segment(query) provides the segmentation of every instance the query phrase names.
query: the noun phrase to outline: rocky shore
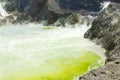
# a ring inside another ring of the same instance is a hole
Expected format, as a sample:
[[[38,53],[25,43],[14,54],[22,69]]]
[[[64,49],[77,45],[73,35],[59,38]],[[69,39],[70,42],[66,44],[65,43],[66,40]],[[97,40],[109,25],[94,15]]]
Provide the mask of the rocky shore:
[[[120,80],[120,4],[118,3],[111,3],[108,8],[101,12],[98,16],[94,21],[91,28],[90,28],[87,33],[86,31],[85,38],[88,38],[92,40],[96,40],[98,42],[96,43],[101,45],[107,50],[105,54],[107,58],[106,63],[105,65],[97,69],[91,71],[87,74],[82,77],[80,77],[80,80]]]
[[[102,0],[83,0],[83,3],[79,0],[37,0],[5,0],[6,2],[5,8],[10,15],[8,16],[4,19],[0,20],[0,25],[7,22],[8,21],[14,24],[15,23],[20,22],[18,23],[33,22],[44,22],[45,20],[45,25],[53,25],[58,26],[65,25],[65,23],[74,24],[76,24],[80,20],[77,13],[86,15],[87,14],[96,13],[101,9],[100,5],[100,1],[101,2],[106,0]],[[88,38],[96,41],[96,44],[101,45],[106,49],[106,53],[105,54],[107,58],[105,65],[100,67],[100,68],[93,70],[81,77],[80,76],[80,80],[120,80],[120,0],[107,0],[106,1],[113,1],[109,6],[108,8],[99,13],[97,18],[93,21],[92,26],[86,33],[84,38]],[[75,6],[71,5],[74,4]],[[0,0],[2,1],[4,0]]]

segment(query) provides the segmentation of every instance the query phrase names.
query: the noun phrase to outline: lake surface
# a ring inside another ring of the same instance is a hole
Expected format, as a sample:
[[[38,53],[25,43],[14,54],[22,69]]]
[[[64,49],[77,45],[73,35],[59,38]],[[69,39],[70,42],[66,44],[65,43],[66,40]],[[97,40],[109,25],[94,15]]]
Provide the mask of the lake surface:
[[[0,80],[77,80],[80,75],[82,75],[92,69],[104,64],[105,58],[106,57],[102,54],[106,51],[104,49],[87,39],[83,38],[83,35],[86,30],[84,26],[80,28],[58,28],[56,27],[54,28],[50,26],[44,27],[42,25],[38,24],[25,24],[23,25],[7,25],[0,28]]]

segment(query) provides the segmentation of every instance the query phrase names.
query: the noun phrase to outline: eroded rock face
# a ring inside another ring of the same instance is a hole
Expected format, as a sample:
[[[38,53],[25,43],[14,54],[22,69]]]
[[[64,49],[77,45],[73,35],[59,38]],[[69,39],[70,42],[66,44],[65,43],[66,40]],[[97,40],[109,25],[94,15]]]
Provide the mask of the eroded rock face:
[[[100,13],[98,17],[93,23],[93,25],[91,29],[89,29],[89,30],[85,35],[86,38],[89,38],[93,40],[93,39],[97,39],[97,44],[98,44],[102,43],[103,47],[108,51],[105,54],[107,58],[106,63],[104,66],[98,69],[94,70],[87,74],[83,77],[82,76],[80,80],[120,80],[120,4],[118,3],[111,3],[107,9]]]
[[[56,5],[54,3],[56,3],[55,0],[8,0],[6,6],[5,6],[6,10],[11,14],[12,13],[12,15],[9,16],[12,16],[13,15],[13,18],[14,16],[17,16],[16,20],[14,21],[13,19],[12,22],[20,22],[20,23],[23,23],[23,22],[43,22],[43,21],[45,22],[45,25],[51,25],[52,24],[52,25],[59,21],[58,20],[60,21],[59,24],[56,25],[63,25],[63,27],[67,19],[68,18],[71,17],[72,20],[72,23],[71,23],[71,21],[68,21],[68,23],[73,24],[77,23],[79,21],[78,15],[77,14],[72,14],[72,13],[64,13],[64,11],[62,10],[60,11],[60,8],[56,10],[54,9],[54,7],[57,8],[59,7],[59,5]],[[61,13],[56,13],[56,12],[52,11],[54,9],[55,11],[57,11],[57,12],[61,12]],[[61,13],[63,13],[62,15]],[[9,17],[7,17],[9,19]],[[16,14],[17,13],[17,14]],[[10,19],[11,20],[11,19]],[[11,21],[10,21],[11,22]],[[73,23],[74,22],[74,23]]]
[[[65,18],[67,18],[72,15],[74,15],[73,18],[74,19],[78,21],[76,16],[79,16],[77,15],[78,13],[81,14],[95,14],[95,13],[100,11],[101,7],[100,3],[104,1],[105,0],[6,0],[6,5],[5,7],[7,11],[11,14],[11,13],[13,14],[9,16],[13,16],[14,19],[14,16],[17,16],[16,20],[12,19],[10,19],[10,22],[15,23],[15,22],[19,22],[22,23],[27,21],[28,22],[42,22],[44,21],[46,25],[53,24],[57,22],[59,21],[57,20],[62,21],[59,19],[63,19],[62,23],[60,24],[64,25],[64,23],[63,22],[64,21],[65,23],[66,19]],[[73,14],[73,13],[77,13],[77,14]],[[63,17],[65,17],[64,20]],[[9,18],[8,16],[7,18]]]
[[[90,14],[92,12],[96,12],[100,11],[101,7],[100,3],[104,0],[81,0],[83,1],[79,0],[6,0],[7,2],[5,7],[8,12],[11,13],[13,14],[11,15],[17,16],[17,20],[15,21],[11,21],[14,22],[25,22],[23,21],[37,22],[46,21],[46,24],[55,24],[53,23],[58,22],[57,20],[59,19],[60,22],[60,18],[65,22],[65,18],[64,20],[63,19],[64,16],[66,18],[72,15],[74,15],[73,18],[74,19],[77,21],[78,21],[76,16],[78,15],[72,13],[88,14]],[[60,24],[64,25],[63,23]]]
[[[43,8],[39,6],[45,5],[44,4],[44,2],[48,2],[46,3],[51,6],[53,8],[55,9],[51,9],[55,11],[56,9],[61,8],[62,10],[73,11],[85,10],[88,11],[95,11],[95,12],[100,10],[102,8],[100,7],[101,5],[99,4],[105,0],[89,0],[91,1],[87,0],[6,0],[10,3],[16,3],[17,5],[17,9],[20,11],[24,11],[26,7],[37,4],[36,6],[40,7],[38,8]]]
[[[104,1],[102,0],[56,0],[62,9],[64,9],[74,11],[84,10],[89,11],[94,11],[95,12],[100,10],[100,5],[101,7],[100,2]]]

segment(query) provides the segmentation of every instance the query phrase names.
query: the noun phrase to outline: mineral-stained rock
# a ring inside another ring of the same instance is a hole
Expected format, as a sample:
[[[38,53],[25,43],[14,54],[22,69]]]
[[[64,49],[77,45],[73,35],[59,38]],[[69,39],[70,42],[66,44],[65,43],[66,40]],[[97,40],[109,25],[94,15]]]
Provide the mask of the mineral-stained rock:
[[[96,38],[97,39],[97,43],[100,44],[102,43],[103,47],[107,50],[105,54],[107,58],[106,63],[105,65],[99,68],[94,70],[80,78],[80,80],[120,80],[120,4],[118,3],[111,3],[107,9],[100,13],[98,17],[97,17],[93,23],[92,28],[90,28],[88,32],[85,35],[86,39],[87,38],[93,39],[92,40]]]
[[[81,77],[80,80],[120,80],[120,60],[119,59],[108,63],[102,67],[101,67],[98,69],[92,71],[88,74],[84,75],[84,77]]]

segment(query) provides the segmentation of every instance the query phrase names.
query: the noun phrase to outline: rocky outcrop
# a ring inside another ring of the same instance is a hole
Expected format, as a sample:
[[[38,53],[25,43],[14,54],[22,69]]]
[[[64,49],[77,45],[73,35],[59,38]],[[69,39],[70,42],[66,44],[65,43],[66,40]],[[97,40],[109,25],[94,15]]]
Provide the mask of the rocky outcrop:
[[[11,16],[10,14],[7,18],[6,16],[7,20],[8,21],[13,23],[20,22],[18,23],[33,22],[44,22],[45,25],[53,25],[57,26],[61,25],[64,26],[66,22],[69,22],[68,23],[73,25],[74,24],[80,21],[79,20],[78,14],[70,13],[63,13],[65,12],[61,9],[60,9],[58,4],[55,5],[56,1],[55,3],[55,0],[7,0],[5,7],[8,13],[11,14]],[[61,13],[57,13],[51,10],[53,10],[53,9],[58,12],[62,12]],[[66,20],[68,20],[68,18],[71,20],[67,21]],[[16,19],[14,18],[16,15]],[[58,22],[59,20],[59,24]],[[64,14],[61,14],[62,13]]]
[[[111,3],[108,8],[100,13],[93,23],[92,26],[85,35],[86,38],[90,38],[92,40],[96,39],[97,43],[98,44],[102,44],[103,47],[107,50],[105,54],[107,58],[106,63],[105,65],[99,68],[94,70],[80,78],[80,80],[120,80],[120,3]]]
[[[89,14],[95,12],[99,12],[101,8],[101,4],[100,3],[104,0],[89,0],[91,1],[87,0],[81,0],[83,1],[79,0],[48,0],[53,3],[55,3],[51,5],[54,5],[54,8],[51,10],[56,12],[59,13],[63,13],[63,12],[66,13],[71,13],[69,12],[74,13],[75,12],[76,13],[85,14]],[[58,8],[60,11],[57,10]],[[56,5],[58,6],[55,6]],[[62,10],[62,12],[61,11]]]
[[[36,4],[36,5],[39,9],[40,10],[44,4],[44,3],[48,4],[49,9],[51,9],[51,10],[59,13],[68,12],[66,13],[73,11],[71,12],[76,11],[74,12],[81,10],[89,11],[91,12],[95,12],[100,11],[101,7],[100,3],[103,1],[106,1],[104,0],[90,0],[92,1],[84,0],[80,1],[82,0],[74,0],[76,1],[72,0],[7,0],[8,4],[6,4],[10,7],[8,7],[9,9],[7,10],[12,10],[9,8],[14,7],[16,7],[16,9],[22,12],[23,11],[27,9],[25,8],[27,8]],[[12,4],[14,5],[11,5]]]
[[[67,22],[71,24],[75,23],[74,24],[78,22],[79,21],[77,13],[78,14],[83,14],[85,15],[92,14],[92,15],[97,13],[98,12],[99,12],[102,7],[101,6],[101,2],[106,1],[112,1],[119,2],[119,0],[81,0],[83,1],[79,0],[0,0],[1,1],[7,2],[6,3],[5,7],[7,11],[10,15],[7,17],[6,17],[4,21],[6,20],[7,21],[13,23],[33,22],[44,22],[45,25],[51,25],[56,24],[56,22],[60,21],[58,25],[63,25],[63,27],[66,22],[67,21],[65,20],[69,20],[70,16],[72,20],[72,23],[71,20]]]
[[[45,25],[52,25],[57,23],[55,22],[61,21],[56,25],[61,25],[65,26],[63,25],[67,22],[65,21],[70,19],[68,18],[72,18],[71,19],[70,21],[67,21],[69,24],[74,24],[78,22],[79,22],[78,15],[77,16],[78,12],[80,14],[85,14],[83,15],[90,14],[95,14],[100,11],[101,7],[101,4],[99,4],[105,0],[81,0],[83,1],[79,0],[74,0],[76,1],[72,0],[3,0],[7,2],[6,3],[5,7],[8,13],[12,14],[7,17],[7,21],[14,23],[19,22],[19,23],[32,22],[44,22]],[[15,17],[16,15],[16,19]]]
[[[89,14],[100,11],[101,7],[100,2],[104,1],[102,0],[90,0],[92,1],[85,0],[79,1],[81,0],[75,0],[77,1],[71,0],[6,0],[7,2],[6,1],[6,5],[5,7],[7,11],[11,14],[10,16],[10,21],[8,21],[13,23],[17,22],[21,22],[19,23],[28,22],[45,22],[46,25],[56,24],[56,22],[60,21],[58,25],[63,25],[67,22],[65,21],[70,19],[69,18],[73,19],[69,21],[66,21],[71,24],[74,24],[78,22],[79,21],[78,16],[76,13],[87,14]],[[14,16],[17,16],[16,20],[14,20]],[[12,18],[13,15],[13,20]],[[9,17],[7,17],[8,18],[9,20]]]

